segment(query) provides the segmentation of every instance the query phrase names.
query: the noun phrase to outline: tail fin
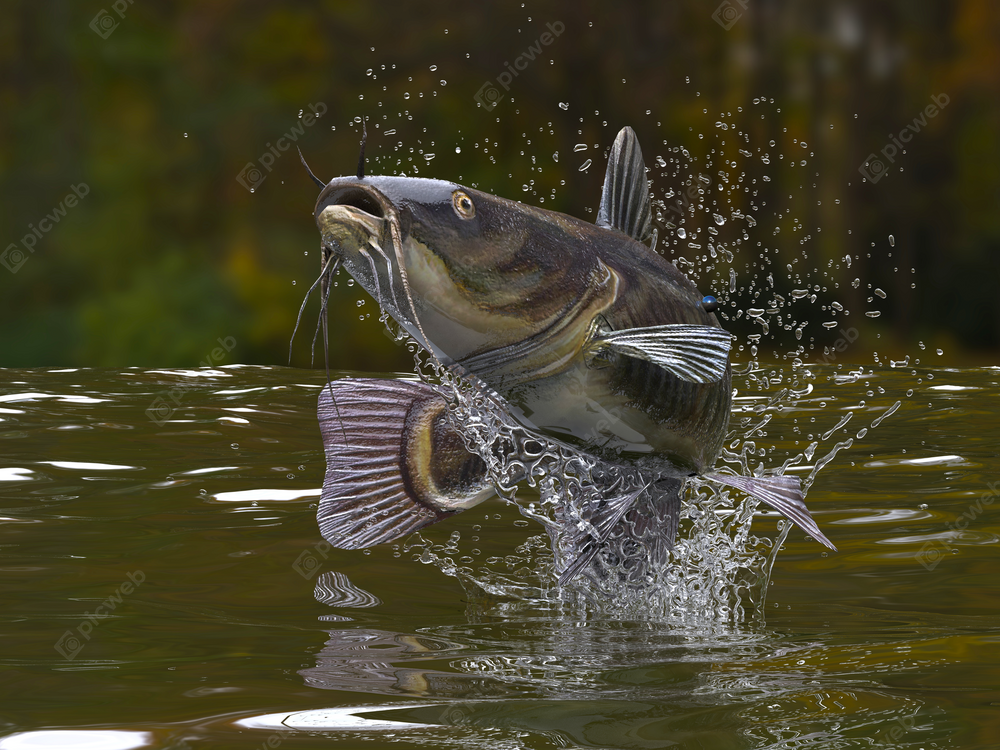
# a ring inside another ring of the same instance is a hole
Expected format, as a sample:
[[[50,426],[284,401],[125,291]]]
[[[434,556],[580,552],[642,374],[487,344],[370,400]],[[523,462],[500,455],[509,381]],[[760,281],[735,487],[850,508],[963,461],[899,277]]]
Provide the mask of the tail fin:
[[[566,585],[586,567],[615,533],[620,554],[630,547],[644,550],[643,554],[653,565],[665,565],[673,548],[678,529],[681,505],[680,494],[683,484],[682,479],[662,478],[632,492],[602,501],[589,520],[597,535],[586,534],[576,525],[569,526],[566,533],[573,533],[577,536],[568,546],[579,550],[559,574],[558,585]],[[620,562],[629,564],[624,557]]]
[[[468,451],[451,423],[444,399],[427,384],[397,380],[365,379],[338,379],[323,387],[318,401],[318,416],[328,463],[317,516],[321,533],[330,544],[341,549],[357,549],[388,542],[482,502],[495,492],[489,481],[485,464],[478,456]]]
[[[802,493],[800,479],[794,476],[751,477],[714,473],[706,475],[706,478],[743,491],[761,500],[781,513],[815,539],[830,549],[836,551],[836,547],[820,530],[805,504]]]

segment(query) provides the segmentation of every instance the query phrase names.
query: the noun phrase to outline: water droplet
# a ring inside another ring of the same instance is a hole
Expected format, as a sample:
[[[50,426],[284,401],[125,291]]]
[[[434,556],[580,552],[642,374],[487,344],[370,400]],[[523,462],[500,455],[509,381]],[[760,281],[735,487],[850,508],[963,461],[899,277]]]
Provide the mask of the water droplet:
[[[938,348],[936,351],[936,353],[938,356],[942,356],[944,352],[943,353],[943,349]]]
[[[431,65],[429,68],[430,72],[431,70],[432,72],[437,70],[437,65]]]
[[[460,154],[461,152],[461,147],[457,146],[456,145],[455,152],[456,154]]]
[[[889,244],[894,247],[895,243],[894,236],[889,234],[888,238]]]
[[[592,159],[588,159],[579,167],[578,171],[582,172],[587,170],[591,165],[592,163]]]
[[[875,294],[881,298],[885,299],[886,297],[886,293],[882,290],[880,288],[876,288],[874,291]]]
[[[574,152],[579,152],[587,149],[589,147],[585,144],[581,143],[574,145]]]
[[[876,318],[880,316],[882,312],[878,311],[866,311],[865,315],[872,318]]]
[[[686,239],[687,235],[686,230],[684,227],[679,227],[677,230],[677,235],[679,239]]]
[[[558,105],[560,109],[564,110],[565,111],[569,109],[569,105],[568,102],[560,102]]]

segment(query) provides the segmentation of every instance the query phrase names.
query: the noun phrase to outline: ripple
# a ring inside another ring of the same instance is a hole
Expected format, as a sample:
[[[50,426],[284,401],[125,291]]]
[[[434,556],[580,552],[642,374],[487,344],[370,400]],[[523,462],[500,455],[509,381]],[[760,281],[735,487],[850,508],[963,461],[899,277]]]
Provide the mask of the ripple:
[[[35,480],[34,472],[27,468],[15,467],[8,467],[4,468],[0,468],[0,482],[6,481],[10,482],[29,481]]]
[[[359,588],[352,583],[345,574],[333,571],[321,573],[317,580],[313,595],[317,601],[332,606],[366,608],[379,606],[383,603],[379,598]]]
[[[397,730],[407,728],[422,728],[427,725],[399,721],[370,719],[357,715],[363,713],[373,713],[380,710],[391,711],[402,709],[426,707],[433,704],[393,704],[382,707],[376,706],[344,707],[312,710],[293,713],[282,713],[246,718],[235,723],[246,728],[289,730],[301,729],[372,730]]]
[[[67,750],[127,750],[151,746],[153,735],[149,732],[114,730],[45,730],[13,734],[0,739],[0,750],[44,750],[49,748]]]
[[[896,466],[935,466],[939,465],[950,466],[971,466],[972,464],[959,455],[943,455],[939,456],[905,459],[886,459],[867,462],[863,465],[870,468]]]
[[[210,467],[186,471],[177,473],[178,476],[193,475],[200,475],[214,472],[239,470],[245,467],[237,466],[222,466],[220,467]]]
[[[145,467],[136,466],[107,464],[103,463],[83,462],[59,461],[40,461],[37,463],[51,465],[60,468],[74,470],[92,470],[103,471],[126,470],[141,470]]]
[[[246,490],[216,493],[210,497],[214,500],[220,502],[248,502],[271,501],[293,501],[313,497],[319,497],[321,493],[321,488],[313,489],[289,490],[265,489]]]
[[[147,373],[174,375],[186,377],[200,378],[221,377],[232,378],[232,374],[215,369],[201,369],[197,370],[181,369],[174,370],[166,369],[146,370]]]
[[[32,401],[47,399],[55,399],[59,401],[70,403],[100,403],[112,401],[109,399],[103,399],[71,394],[57,394],[37,392],[27,392],[23,393],[8,394],[0,396],[0,402],[11,403],[9,402]]]

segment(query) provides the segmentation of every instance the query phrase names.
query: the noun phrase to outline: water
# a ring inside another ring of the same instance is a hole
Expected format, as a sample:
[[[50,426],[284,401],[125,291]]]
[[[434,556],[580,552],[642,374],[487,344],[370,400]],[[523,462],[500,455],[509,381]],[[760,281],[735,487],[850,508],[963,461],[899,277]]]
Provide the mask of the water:
[[[0,747],[282,748],[343,746],[723,748],[996,747],[998,694],[997,565],[1000,424],[995,415],[998,369],[917,371],[878,367],[863,379],[834,378],[849,368],[813,367],[812,392],[771,420],[755,443],[768,446],[768,466],[819,442],[810,459],[791,468],[803,476],[847,434],[856,439],[816,475],[806,501],[840,551],[832,554],[794,529],[776,558],[764,610],[735,625],[676,623],[654,616],[593,616],[543,600],[520,601],[468,587],[396,544],[356,553],[331,550],[319,538],[314,513],[325,464],[314,410],[322,373],[236,365],[212,370],[5,370],[0,393],[0,518],[3,585]],[[539,531],[497,499],[426,531],[426,538],[442,550],[457,530],[459,553],[477,544],[483,557],[509,553]],[[777,517],[773,513],[754,519],[754,533],[775,538]],[[787,385],[803,375],[787,364],[765,371]],[[819,441],[844,415],[846,405],[856,412],[848,427]],[[874,429],[869,425],[898,400],[901,408]]]

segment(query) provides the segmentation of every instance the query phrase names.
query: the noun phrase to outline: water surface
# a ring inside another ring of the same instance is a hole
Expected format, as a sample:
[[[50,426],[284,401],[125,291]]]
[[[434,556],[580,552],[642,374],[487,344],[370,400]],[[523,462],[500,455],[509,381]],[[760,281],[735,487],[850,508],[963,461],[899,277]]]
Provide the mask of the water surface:
[[[997,369],[918,371],[878,368],[856,382],[834,377],[850,368],[814,368],[813,393],[769,423],[757,446],[807,445],[806,432],[827,433],[850,408],[856,416],[794,470],[805,476],[843,435],[855,437],[816,477],[806,501],[840,552],[828,553],[794,529],[776,559],[763,615],[738,626],[678,626],[653,618],[582,615],[574,610],[493,597],[472,590],[394,544],[359,553],[330,550],[318,535],[314,514],[325,465],[314,408],[323,375],[313,371],[236,365],[212,370],[4,370],[0,393],[0,563],[2,570],[0,747],[285,748],[343,746],[716,748],[995,747],[1000,743],[1000,621],[997,617],[1000,474]],[[483,556],[518,557],[517,547],[533,532],[515,510],[496,499],[427,532],[441,552],[455,531]],[[774,537],[777,518],[757,517],[754,531]],[[870,424],[897,400],[902,406],[874,430]]]

